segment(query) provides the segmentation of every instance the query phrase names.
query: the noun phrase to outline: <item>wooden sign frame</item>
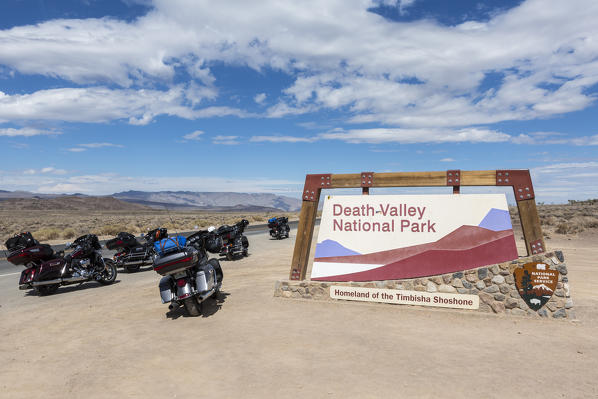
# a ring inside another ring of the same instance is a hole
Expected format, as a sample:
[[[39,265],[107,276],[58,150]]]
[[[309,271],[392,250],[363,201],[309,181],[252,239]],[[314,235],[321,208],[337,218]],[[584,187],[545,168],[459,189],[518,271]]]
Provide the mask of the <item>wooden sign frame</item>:
[[[529,170],[497,170],[475,171],[450,170],[430,172],[402,172],[384,173],[364,172],[352,174],[307,174],[302,197],[303,201],[300,213],[297,235],[289,276],[290,280],[305,280],[319,201],[322,189],[355,188],[362,188],[362,194],[369,194],[370,187],[426,187],[453,186],[453,193],[458,194],[461,186],[512,186],[516,200],[524,238],[528,255],[543,253],[546,249],[539,220],[531,178]]]

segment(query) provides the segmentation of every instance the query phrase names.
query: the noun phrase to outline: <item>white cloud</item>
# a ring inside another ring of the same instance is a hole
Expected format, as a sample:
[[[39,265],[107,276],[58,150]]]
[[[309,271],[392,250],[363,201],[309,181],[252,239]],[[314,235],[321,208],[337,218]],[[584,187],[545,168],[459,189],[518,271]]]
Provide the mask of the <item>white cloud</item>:
[[[193,132],[185,135],[184,134],[183,139],[188,140],[193,140],[197,141],[201,140],[201,138],[200,136],[204,134],[204,132],[200,130],[197,130]]]
[[[440,162],[455,162],[456,160],[452,158],[444,158],[440,159]]]
[[[497,142],[504,142],[509,140],[510,136],[504,133],[492,130],[485,129],[471,128],[457,130],[443,129],[388,129],[380,128],[378,129],[355,129],[346,131],[341,129],[317,135],[319,139],[335,140],[339,140],[351,143],[369,143],[373,144],[393,142],[407,144],[431,142],[441,143],[450,142],[484,142],[488,143]]]
[[[32,169],[32,168],[21,171],[20,173],[24,175],[28,175],[32,176],[37,175],[49,175],[47,174],[56,175],[65,175],[69,172],[63,169],[58,169],[48,166],[50,167],[45,167],[38,170],[36,169]]]
[[[565,202],[570,199],[579,200],[593,198],[598,198],[598,187],[595,183],[598,179],[598,162],[594,161],[587,162],[571,162],[551,164],[533,168],[531,171],[532,179],[536,196],[536,201],[555,202]]]
[[[107,122],[113,120],[127,120],[130,124],[141,125],[149,123],[158,115],[169,115],[189,119],[231,115],[246,116],[244,111],[228,107],[217,107],[195,108],[188,104],[191,95],[195,101],[201,101],[201,94],[195,91],[191,92],[181,85],[170,88],[166,91],[147,89],[134,90],[130,89],[115,90],[104,87],[69,88],[42,90],[29,94],[23,94],[7,95],[0,92],[0,123],[15,120],[55,120],[73,122]],[[6,129],[8,133],[13,131]]]
[[[154,10],[130,23],[113,19],[55,20],[0,31],[0,64],[24,74],[41,74],[92,87],[54,89],[19,95],[0,95],[0,121],[46,119],[79,122],[102,122],[127,119],[131,124],[147,124],[159,114],[191,119],[221,115],[252,116],[245,111],[224,107],[199,108],[200,104],[218,97],[217,82],[209,67],[214,62],[247,67],[260,71],[268,67],[288,73],[295,80],[266,112],[267,116],[277,118],[328,109],[340,110],[350,123],[375,123],[402,129],[419,129],[436,142],[435,129],[464,127],[505,121],[541,118],[583,109],[593,104],[594,96],[586,90],[598,83],[598,2],[591,0],[551,1],[529,0],[484,22],[468,21],[458,26],[444,26],[430,20],[396,23],[368,11],[377,2],[364,0],[312,0],[300,1],[266,0],[250,4],[241,0],[218,2],[203,0],[154,0]],[[182,87],[173,83],[177,70],[184,70],[194,78],[194,84]],[[483,85],[486,74],[491,72],[501,75],[501,83],[491,89]],[[407,11],[414,1],[381,0]],[[167,90],[155,90],[156,84],[167,86]]]
[[[78,146],[88,148],[100,148],[107,147],[122,148],[123,146],[124,145],[105,142],[100,142],[98,143],[92,143],[78,144]]]
[[[259,104],[263,104],[265,101],[267,96],[266,93],[259,93],[254,97],[254,101]]]
[[[511,141],[516,144],[530,144],[537,145],[541,144],[563,145],[588,146],[598,145],[598,135],[575,137],[567,137],[565,134],[556,132],[532,132],[527,134],[520,134],[519,136],[513,137]]]
[[[249,141],[252,142],[260,142],[283,143],[289,143],[308,142],[312,142],[316,140],[316,138],[305,137],[285,136],[252,136]]]
[[[118,148],[123,148],[124,146],[120,144],[117,144],[105,142],[100,142],[98,143],[89,143],[77,144],[78,147],[76,147],[68,148],[67,151],[74,152],[83,152],[87,150],[88,149],[103,148],[107,147]]]
[[[240,144],[239,140],[238,142],[239,136],[235,136],[217,135],[212,138],[212,143],[214,144],[227,145],[236,145]]]
[[[26,128],[0,128],[0,136],[6,136],[11,137],[22,136],[27,137],[41,135],[59,135],[63,133],[55,130],[44,130],[33,128],[24,127]]]

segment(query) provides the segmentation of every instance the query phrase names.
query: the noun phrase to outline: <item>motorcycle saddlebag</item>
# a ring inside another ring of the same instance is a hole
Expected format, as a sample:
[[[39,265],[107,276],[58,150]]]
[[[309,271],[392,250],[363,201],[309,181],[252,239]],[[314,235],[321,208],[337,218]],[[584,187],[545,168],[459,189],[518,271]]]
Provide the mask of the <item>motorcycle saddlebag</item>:
[[[164,238],[154,243],[155,252],[160,256],[182,249],[186,244],[186,238],[183,236],[177,236],[173,237]]]
[[[153,268],[158,274],[165,275],[174,274],[184,270],[193,266],[198,262],[198,253],[194,248],[186,247],[175,252],[159,257],[154,260]]]
[[[117,248],[129,248],[134,246],[139,245],[134,235],[126,232],[120,232],[115,238],[110,240],[106,242],[106,249],[113,250]]]

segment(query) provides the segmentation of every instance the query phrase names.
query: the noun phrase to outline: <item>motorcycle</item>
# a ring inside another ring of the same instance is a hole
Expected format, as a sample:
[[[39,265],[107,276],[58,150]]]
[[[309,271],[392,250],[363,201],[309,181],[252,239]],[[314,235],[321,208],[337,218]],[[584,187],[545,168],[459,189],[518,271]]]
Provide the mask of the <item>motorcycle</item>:
[[[49,295],[55,293],[61,285],[67,285],[89,281],[97,281],[104,285],[110,284],[115,281],[117,273],[115,263],[110,259],[101,257],[101,246],[96,236],[92,234],[85,235],[78,238],[71,244],[67,244],[66,249],[72,249],[71,253],[65,256],[63,251],[55,253],[53,249],[47,244],[40,244],[29,234],[34,245],[25,245],[9,246],[8,240],[6,246],[10,252],[7,258],[8,261],[16,265],[25,265],[26,269],[21,274],[19,281],[19,290],[34,289],[39,295]],[[22,241],[29,240],[29,236]]]
[[[155,256],[153,244],[156,241],[168,237],[167,228],[159,228],[153,230],[142,236],[146,241],[141,245],[134,235],[126,232],[119,232],[116,237],[106,242],[106,248],[110,250],[117,250],[113,257],[117,267],[121,267],[129,273],[138,271],[142,265],[151,264]]]
[[[247,220],[243,219],[232,226],[224,225],[218,228],[215,232],[216,237],[220,240],[221,246],[220,245],[219,255],[226,257],[227,260],[232,260],[238,256],[247,256],[249,243],[247,237],[243,233],[245,228],[249,223]]]
[[[163,276],[159,283],[160,296],[163,304],[169,303],[169,309],[172,310],[182,305],[190,316],[198,316],[201,312],[202,303],[208,298],[217,296],[221,288],[223,279],[223,272],[217,259],[209,259],[204,248],[204,239],[196,234],[188,241],[185,237],[181,236],[166,238],[154,243],[157,256],[154,260],[153,269],[159,274]]]
[[[288,217],[274,217],[268,220],[268,226],[270,229],[269,233],[271,237],[277,239],[288,238],[289,236],[290,227],[288,225]]]

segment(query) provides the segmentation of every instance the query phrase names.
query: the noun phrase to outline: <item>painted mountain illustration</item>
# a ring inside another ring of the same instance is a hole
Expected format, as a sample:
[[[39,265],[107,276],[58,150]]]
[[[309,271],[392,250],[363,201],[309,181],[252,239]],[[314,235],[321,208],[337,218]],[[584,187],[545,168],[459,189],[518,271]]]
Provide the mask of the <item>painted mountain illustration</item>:
[[[554,291],[544,284],[537,284],[539,285],[535,285],[532,287],[532,291],[537,297],[544,296],[550,297],[552,296]]]
[[[478,226],[489,230],[496,231],[510,230],[512,227],[509,211],[493,208],[491,208],[484,218],[479,224]]]
[[[553,292],[553,290],[549,288],[549,287],[544,284],[540,284],[538,285],[534,285],[532,288],[535,290],[539,290]]]
[[[518,255],[512,229],[496,231],[477,226],[471,226],[466,225],[458,228],[449,234],[434,242],[361,255],[324,257],[316,257],[313,263],[320,262],[344,263],[365,265],[371,264],[373,268],[353,273],[314,277],[312,274],[312,280],[339,281],[366,281],[411,278],[449,273],[516,259]]]
[[[361,255],[357,252],[349,249],[345,247],[337,242],[333,240],[327,239],[322,242],[317,244],[315,252],[315,257],[317,258],[335,256],[344,256]]]

